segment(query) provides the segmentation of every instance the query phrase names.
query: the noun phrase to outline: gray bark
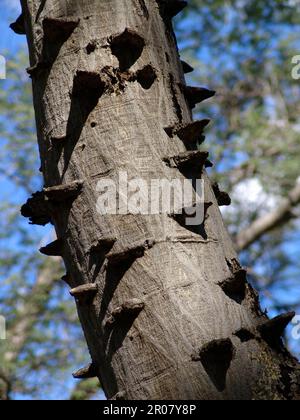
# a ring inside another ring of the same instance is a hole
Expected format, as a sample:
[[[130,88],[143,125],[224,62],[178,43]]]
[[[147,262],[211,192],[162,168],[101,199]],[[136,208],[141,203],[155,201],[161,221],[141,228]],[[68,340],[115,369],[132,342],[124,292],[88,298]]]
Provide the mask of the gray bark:
[[[298,364],[282,346],[280,336],[293,314],[281,317],[270,323],[260,310],[256,293],[246,281],[246,273],[238,264],[235,250],[223,223],[216,199],[205,171],[202,175],[205,181],[206,221],[196,234],[168,215],[138,215],[100,216],[96,211],[96,183],[105,176],[117,181],[119,170],[127,171],[129,177],[183,179],[187,165],[186,158],[171,159],[188,150],[195,150],[195,126],[184,127],[192,121],[191,107],[203,98],[211,96],[213,92],[187,89],[169,16],[184,2],[147,0],[54,0],[50,1],[22,0],[30,57],[39,146],[45,185],[46,205],[60,241],[43,250],[47,255],[62,254],[68,273],[66,279],[77,301],[79,316],[91,354],[92,365],[78,372],[75,377],[98,376],[109,399],[235,399],[296,399],[299,391]],[[190,158],[190,172],[194,169],[194,161]],[[33,220],[45,214],[31,214]]]

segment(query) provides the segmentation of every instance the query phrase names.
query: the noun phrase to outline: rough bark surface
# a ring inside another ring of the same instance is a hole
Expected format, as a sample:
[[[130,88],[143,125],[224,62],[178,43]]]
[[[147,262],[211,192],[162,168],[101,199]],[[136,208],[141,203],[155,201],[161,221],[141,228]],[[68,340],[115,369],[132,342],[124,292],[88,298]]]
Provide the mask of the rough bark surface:
[[[293,399],[299,395],[299,371],[297,362],[284,348],[279,337],[287,320],[275,320],[276,327],[268,325],[267,318],[260,310],[256,293],[246,281],[246,273],[239,265],[233,245],[223,224],[215,195],[204,170],[202,176],[205,181],[206,221],[198,232],[192,232],[167,214],[100,216],[96,211],[96,183],[105,176],[117,181],[119,170],[127,171],[129,177],[183,179],[186,172],[170,162],[183,162],[186,170],[189,159],[183,153],[196,150],[195,134],[191,110],[196,103],[213,95],[212,91],[186,88],[183,70],[171,24],[171,19],[185,2],[161,0],[22,0],[31,64],[29,72],[32,77],[39,145],[45,184],[46,205],[60,241],[46,250],[49,254],[62,255],[67,269],[66,280],[77,299],[78,311],[92,359],[92,365],[82,370],[85,377],[97,373],[108,399]],[[191,170],[198,176],[194,153],[191,153]],[[264,334],[256,327],[267,322]]]

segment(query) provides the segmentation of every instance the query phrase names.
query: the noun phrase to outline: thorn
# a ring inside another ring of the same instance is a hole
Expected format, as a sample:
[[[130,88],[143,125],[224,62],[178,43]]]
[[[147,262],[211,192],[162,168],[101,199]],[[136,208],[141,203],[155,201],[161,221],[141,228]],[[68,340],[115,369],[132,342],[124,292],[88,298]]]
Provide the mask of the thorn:
[[[145,303],[142,301],[138,299],[133,299],[124,303],[119,307],[112,311],[107,321],[106,325],[109,326],[113,325],[117,322],[119,322],[128,318],[136,318],[145,307]]]
[[[235,336],[239,338],[242,343],[245,343],[250,341],[254,339],[255,339],[255,335],[249,330],[245,328],[243,328],[234,333]]]
[[[87,304],[91,302],[97,293],[98,291],[98,285],[95,283],[89,283],[91,284],[86,284],[82,285],[70,290],[70,295],[76,299],[80,304]]]
[[[63,42],[68,39],[80,22],[79,18],[68,17],[58,18],[52,18],[46,17],[43,21],[43,27],[45,39],[46,39],[52,42],[62,41]]]
[[[202,203],[204,202],[195,202],[189,207],[185,207],[181,209],[179,209],[171,214],[168,215],[183,227],[186,228],[194,228],[199,226],[195,226],[191,225],[191,226],[187,225],[186,220],[187,218],[191,218],[195,217],[196,212],[196,208],[200,206],[203,207],[203,217],[202,226],[209,215],[207,214],[209,209],[213,204],[212,202]],[[201,225],[201,222],[199,222],[199,225]]]
[[[139,59],[142,54],[143,50],[145,46],[145,40],[137,32],[130,29],[126,28],[123,33],[112,36],[109,40],[110,45],[112,53],[119,61],[119,66],[121,71],[127,70]]]
[[[169,167],[173,168],[177,168],[181,171],[196,170],[202,172],[209,154],[208,152],[198,151],[188,151],[180,154],[176,156],[164,159],[164,161]]]
[[[96,51],[97,47],[97,42],[96,40],[92,40],[94,41],[89,42],[87,46],[86,47],[86,51],[88,55],[89,55]]]
[[[205,164],[205,168],[211,168],[215,165],[209,160],[207,160]]]
[[[180,88],[185,97],[188,102],[191,109],[195,108],[195,106],[199,103],[203,102],[203,101],[212,97],[216,94],[216,92],[205,88],[199,87],[193,87],[180,84]]]
[[[209,238],[206,229],[206,222],[209,216],[208,209],[214,204],[211,202],[206,202],[206,203],[201,200],[197,199],[189,207],[187,206],[181,209],[176,210],[176,208],[173,213],[167,215],[171,218],[183,228],[191,232],[198,237],[202,237],[202,244],[209,240]]]
[[[202,360],[208,358],[206,357],[216,356],[216,361],[220,361],[219,357],[222,359],[227,354],[226,360],[227,359],[229,354],[231,363],[233,356],[233,345],[230,339],[228,338],[229,339],[224,339],[214,340],[208,343],[202,347],[199,353],[200,357]]]
[[[140,244],[133,244],[129,246],[125,249],[119,252],[118,251],[107,253],[107,258],[109,262],[109,263],[114,264],[126,261],[134,260],[143,257],[146,251],[152,248],[155,244],[156,243],[152,240],[148,240]]]
[[[199,357],[202,364],[205,370],[212,381],[218,390],[218,391],[223,392],[226,387],[226,381],[227,373],[230,367],[236,351],[230,339],[221,339],[219,340],[214,340],[202,347],[199,353]]]
[[[210,119],[205,119],[203,120],[195,121],[186,125],[185,125],[178,129],[175,132],[182,141],[186,144],[200,144],[206,139],[203,135],[203,131],[206,126],[210,123]]]
[[[40,248],[40,253],[47,256],[60,257],[62,257],[62,255],[63,241],[60,239],[57,240],[51,243],[45,247]]]
[[[186,74],[190,73],[194,71],[194,68],[187,63],[185,61],[181,60],[182,68],[183,68],[183,72]]]
[[[176,135],[186,144],[200,144],[204,142],[205,138],[203,131],[206,126],[210,123],[210,119],[204,119],[185,124],[178,124],[172,127],[165,127],[165,131],[169,137],[173,137]]]
[[[93,362],[85,367],[79,370],[72,375],[74,379],[82,379],[80,380],[86,379],[90,379],[98,377],[98,370],[95,364]]]
[[[80,180],[79,181],[75,181],[71,183],[59,186],[50,187],[44,189],[44,193],[47,198],[52,201],[57,202],[63,202],[75,198],[81,193],[84,182]]]
[[[136,79],[141,86],[146,90],[150,89],[157,78],[157,73],[154,67],[150,64],[146,66],[142,69],[137,71],[136,74]]]
[[[232,272],[233,276],[219,283],[219,285],[227,296],[235,301],[240,304],[242,303],[246,296],[247,273],[247,269],[240,268]]]
[[[218,183],[214,183],[212,186],[213,190],[217,200],[219,206],[230,206],[231,204],[231,199],[228,193],[221,191],[220,190]]]
[[[22,13],[15,22],[10,25],[10,28],[17,34],[22,35],[26,35],[25,24],[24,17],[23,13]]]
[[[43,192],[37,192],[32,195],[32,197],[27,200],[26,204],[23,205],[21,209],[21,215],[26,218],[29,218],[31,224],[36,225],[44,226],[51,222],[51,218],[49,213],[49,209]]]
[[[162,15],[167,17],[170,19],[174,18],[177,15],[188,5],[187,1],[179,0],[158,0],[159,6],[160,6],[160,10]]]
[[[257,329],[261,335],[264,340],[272,346],[276,346],[281,344],[281,337],[283,337],[285,329],[294,318],[296,314],[295,312],[291,312],[284,314],[280,315],[270,320],[269,319],[262,324],[257,327]]]
[[[101,78],[100,74],[96,72],[93,72],[78,70],[74,76],[73,89],[73,95],[85,98],[92,94],[93,98],[98,101],[98,100],[103,94],[105,92],[106,86],[105,82]]]
[[[102,238],[97,241],[92,245],[90,249],[90,253],[93,252],[107,253],[107,251],[111,249],[117,241],[117,238],[113,237],[109,237],[107,238]]]

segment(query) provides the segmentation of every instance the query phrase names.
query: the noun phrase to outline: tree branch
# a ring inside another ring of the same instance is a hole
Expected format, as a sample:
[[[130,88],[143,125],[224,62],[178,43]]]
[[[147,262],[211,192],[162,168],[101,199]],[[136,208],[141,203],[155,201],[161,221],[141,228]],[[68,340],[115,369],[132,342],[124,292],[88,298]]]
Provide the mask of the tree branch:
[[[10,329],[9,334],[9,349],[5,355],[5,363],[11,363],[17,359],[18,355],[22,350],[35,323],[38,316],[43,309],[45,303],[41,296],[48,294],[52,287],[54,282],[54,275],[53,264],[42,269],[37,278],[36,282],[29,295],[26,299],[23,305],[18,312],[17,320]],[[56,258],[51,260],[58,263],[61,259],[60,258]]]
[[[300,202],[300,185],[298,182],[292,191],[291,190],[286,199],[284,199],[277,209],[258,219],[251,225],[246,229],[240,232],[237,236],[235,240],[237,250],[240,252],[244,250],[265,234],[277,227],[288,222],[289,221],[294,218],[292,211]]]

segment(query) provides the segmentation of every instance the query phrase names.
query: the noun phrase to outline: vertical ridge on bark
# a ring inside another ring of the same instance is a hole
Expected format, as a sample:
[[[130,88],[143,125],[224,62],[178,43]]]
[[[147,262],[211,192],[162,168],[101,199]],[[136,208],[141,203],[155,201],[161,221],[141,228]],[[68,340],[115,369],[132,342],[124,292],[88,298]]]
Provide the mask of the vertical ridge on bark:
[[[68,275],[64,278],[79,297],[85,285],[94,284],[93,298],[89,305],[77,304],[79,316],[93,361],[108,399],[283,399],[296,397],[299,382],[298,363],[284,350],[271,348],[266,341],[256,338],[244,344],[234,333],[242,329],[256,329],[265,319],[260,311],[255,293],[245,280],[244,298],[238,303],[224,289],[227,279],[239,280],[239,269],[233,245],[223,224],[216,198],[203,166],[210,166],[206,156],[199,155],[194,145],[196,122],[192,122],[191,107],[215,94],[210,89],[186,87],[182,66],[170,20],[187,3],[182,1],[130,0],[78,0],[45,2],[41,10],[39,0],[22,0],[32,67],[45,61],[52,64],[44,71],[34,72],[33,89],[39,146],[46,188],[44,193],[52,208],[51,218],[59,238],[64,238],[64,259]],[[201,172],[205,185],[205,222],[194,232],[165,213],[154,215],[131,214],[99,215],[96,210],[98,181],[106,177],[118,184],[120,170],[127,172],[129,178],[185,180],[185,173],[179,170],[182,162],[194,162],[194,157],[202,159]],[[50,16],[53,21],[70,19],[78,24],[45,49],[45,29],[43,21]],[[292,387],[287,394],[282,372],[287,367]],[[165,127],[178,127],[183,130],[171,138],[165,131]],[[144,78],[154,77],[151,69],[155,69],[155,82],[144,89]],[[221,369],[214,376],[210,374],[215,356]],[[202,349],[199,362],[192,361],[191,354],[197,349]],[[203,350],[208,343],[215,343],[211,357]],[[113,238],[102,251],[100,238]],[[77,80],[86,84],[87,91],[78,92]],[[173,156],[176,164],[166,165],[165,159]],[[53,138],[67,140],[53,146]],[[31,206],[25,213],[35,218]],[[86,49],[92,43],[98,47]],[[216,380],[221,371],[222,381]]]

